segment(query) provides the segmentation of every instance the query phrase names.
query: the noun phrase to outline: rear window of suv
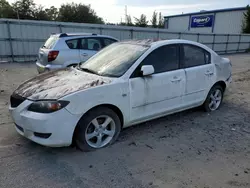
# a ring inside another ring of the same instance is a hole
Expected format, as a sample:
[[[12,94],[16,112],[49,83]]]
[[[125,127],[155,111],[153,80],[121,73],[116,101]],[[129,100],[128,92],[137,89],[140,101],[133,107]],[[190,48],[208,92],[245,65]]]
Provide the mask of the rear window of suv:
[[[53,36],[51,36],[45,43],[42,48],[51,49],[54,45],[56,42],[58,38],[59,37]]]

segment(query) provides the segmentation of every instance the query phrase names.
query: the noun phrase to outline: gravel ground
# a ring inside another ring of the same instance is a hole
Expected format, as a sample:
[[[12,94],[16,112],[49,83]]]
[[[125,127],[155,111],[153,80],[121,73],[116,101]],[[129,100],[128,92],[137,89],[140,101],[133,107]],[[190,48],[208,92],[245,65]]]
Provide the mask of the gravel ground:
[[[118,140],[114,145],[98,151],[85,153],[70,147],[66,148],[49,148],[38,145],[18,135],[14,129],[14,125],[8,113],[8,102],[10,94],[20,83],[37,74],[33,64],[0,64],[0,188],[18,188],[22,187],[29,188],[49,187],[62,188],[70,187],[75,188],[109,188],[114,187],[127,188],[211,188],[250,187],[250,119],[249,115],[250,109],[250,54],[242,54],[229,56],[233,63],[233,82],[221,108],[211,114],[205,113],[198,109],[194,109],[179,113],[142,124],[123,130]]]

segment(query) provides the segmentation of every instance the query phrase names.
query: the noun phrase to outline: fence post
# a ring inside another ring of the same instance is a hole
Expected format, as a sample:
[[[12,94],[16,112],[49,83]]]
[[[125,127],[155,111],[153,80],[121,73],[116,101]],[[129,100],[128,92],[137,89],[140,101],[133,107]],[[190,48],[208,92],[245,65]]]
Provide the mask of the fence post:
[[[229,33],[227,36],[227,40],[226,45],[225,53],[227,53],[228,46],[229,40],[229,35],[230,37]]]
[[[102,32],[103,28],[101,27],[99,28],[100,32],[100,35],[102,35]]]
[[[237,51],[235,52],[239,52],[239,49],[241,41],[241,33],[239,36],[239,40],[237,48]]]
[[[11,54],[12,62],[14,62],[14,57],[13,48],[11,34],[10,26],[10,22],[8,21],[6,21],[8,33],[8,39],[9,41]]]
[[[133,29],[130,30],[131,35],[131,39],[133,39]]]
[[[217,35],[213,34],[213,41],[212,46],[212,50],[214,50],[215,40],[215,36]]]
[[[197,36],[197,42],[199,42],[200,37],[200,33],[198,33]]]
[[[59,28],[59,32],[62,33],[62,25],[60,23],[58,26]]]

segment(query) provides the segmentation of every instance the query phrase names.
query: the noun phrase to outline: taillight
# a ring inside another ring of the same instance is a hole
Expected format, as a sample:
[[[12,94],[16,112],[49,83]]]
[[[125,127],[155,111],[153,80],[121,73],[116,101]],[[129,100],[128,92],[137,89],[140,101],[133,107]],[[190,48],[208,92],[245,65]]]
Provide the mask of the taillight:
[[[50,51],[48,55],[48,62],[54,61],[57,57],[59,53],[59,51]]]

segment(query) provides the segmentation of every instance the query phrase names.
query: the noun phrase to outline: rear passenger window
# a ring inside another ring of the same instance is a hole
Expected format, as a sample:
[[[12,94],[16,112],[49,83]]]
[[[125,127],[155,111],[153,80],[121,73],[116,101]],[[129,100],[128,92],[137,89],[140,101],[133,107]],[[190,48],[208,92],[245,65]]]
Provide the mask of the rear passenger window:
[[[101,42],[99,38],[83,38],[80,43],[81,45],[81,49],[92,50],[97,51],[101,49],[102,47]]]
[[[70,40],[66,41],[67,46],[71,49],[78,49],[78,39],[72,39],[74,40]]]
[[[209,52],[208,52],[203,49],[195,46],[189,45],[184,45],[184,67],[186,68],[198,66],[204,65],[210,63],[210,56]]]
[[[103,39],[104,45],[105,46],[107,46],[115,42],[118,42],[116,40],[107,38],[105,38]]]

